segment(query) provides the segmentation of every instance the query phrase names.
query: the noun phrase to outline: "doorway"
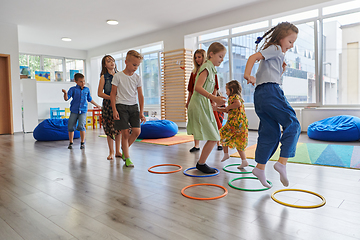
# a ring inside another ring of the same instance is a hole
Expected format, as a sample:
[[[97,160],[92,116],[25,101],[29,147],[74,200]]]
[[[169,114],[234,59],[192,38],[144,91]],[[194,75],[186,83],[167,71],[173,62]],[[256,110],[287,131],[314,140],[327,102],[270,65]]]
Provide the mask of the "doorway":
[[[11,79],[11,74],[10,55],[2,54],[0,54],[0,88],[2,92],[0,95],[0,134],[13,134],[12,108]]]

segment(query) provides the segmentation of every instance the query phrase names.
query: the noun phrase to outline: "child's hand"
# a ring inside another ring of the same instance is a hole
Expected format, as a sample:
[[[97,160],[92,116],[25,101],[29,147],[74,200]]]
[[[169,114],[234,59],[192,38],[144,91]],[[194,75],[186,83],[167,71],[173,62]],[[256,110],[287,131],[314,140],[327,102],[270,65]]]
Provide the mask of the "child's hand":
[[[119,112],[115,110],[114,112],[113,110],[113,119],[116,120],[120,120],[120,118],[118,113]]]
[[[226,102],[226,98],[222,96],[217,96],[214,100],[215,103],[216,101],[216,104],[220,106],[225,104]]]
[[[146,119],[144,115],[142,114],[140,114],[140,119],[141,123],[145,123],[146,121]]]
[[[284,73],[286,71],[286,67],[287,65],[284,61],[282,65],[283,71]]]
[[[256,78],[253,76],[249,76],[247,80],[247,84],[251,83],[253,86],[254,86],[256,82]]]
[[[218,109],[217,105],[212,105],[213,112],[214,111],[218,111]]]
[[[62,89],[62,92],[65,94],[68,92],[64,89]]]
[[[218,107],[217,110],[220,111],[228,113],[227,112],[225,107],[224,107]]]

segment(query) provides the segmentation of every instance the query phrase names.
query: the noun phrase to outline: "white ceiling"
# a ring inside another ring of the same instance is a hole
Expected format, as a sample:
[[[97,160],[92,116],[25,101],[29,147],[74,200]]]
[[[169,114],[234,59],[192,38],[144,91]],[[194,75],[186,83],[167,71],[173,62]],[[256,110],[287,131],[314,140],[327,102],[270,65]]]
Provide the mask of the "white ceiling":
[[[263,0],[136,0],[107,0],[103,1],[95,0],[0,0],[0,22],[10,23],[18,25],[19,42],[31,43],[82,50],[88,50],[109,43],[177,25],[186,22],[191,21],[225,11],[258,2]],[[106,24],[106,19],[115,19],[119,21],[119,25],[113,26]],[[72,42],[62,42],[61,37],[68,37],[72,38]]]

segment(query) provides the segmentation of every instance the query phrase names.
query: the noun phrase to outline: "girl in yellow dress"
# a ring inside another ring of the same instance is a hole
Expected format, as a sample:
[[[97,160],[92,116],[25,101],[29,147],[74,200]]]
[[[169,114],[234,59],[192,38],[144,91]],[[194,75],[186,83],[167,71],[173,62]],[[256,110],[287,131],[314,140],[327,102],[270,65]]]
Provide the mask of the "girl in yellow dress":
[[[245,151],[244,151],[247,146],[248,142],[248,121],[245,112],[244,105],[244,101],[241,94],[242,88],[240,84],[237,80],[232,80],[226,84],[226,93],[228,96],[228,106],[223,108],[219,107],[216,110],[221,111],[228,113],[228,119],[225,125],[221,128],[220,132],[221,144],[223,145],[224,155],[222,162],[230,158],[228,151],[228,148],[236,148],[242,160],[241,165],[237,168],[241,169],[249,165],[246,159]]]

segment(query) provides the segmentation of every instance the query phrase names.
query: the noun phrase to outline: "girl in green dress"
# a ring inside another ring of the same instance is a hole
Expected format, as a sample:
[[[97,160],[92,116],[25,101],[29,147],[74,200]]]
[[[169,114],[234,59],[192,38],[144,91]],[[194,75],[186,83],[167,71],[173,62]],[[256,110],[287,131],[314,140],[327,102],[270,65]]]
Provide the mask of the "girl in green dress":
[[[209,47],[207,53],[207,60],[200,68],[197,74],[195,82],[195,90],[190,100],[188,108],[188,115],[189,117],[187,127],[187,133],[190,135],[194,135],[194,140],[205,140],[207,141],[204,146],[199,159],[195,167],[202,172],[207,173],[216,173],[215,169],[210,167],[205,163],[216,142],[220,140],[220,136],[218,130],[212,107],[210,100],[215,104],[224,105],[226,101],[224,97],[213,95],[215,84],[215,76],[217,73],[215,66],[219,66],[222,62],[226,53],[226,49],[220,42],[214,42]]]

